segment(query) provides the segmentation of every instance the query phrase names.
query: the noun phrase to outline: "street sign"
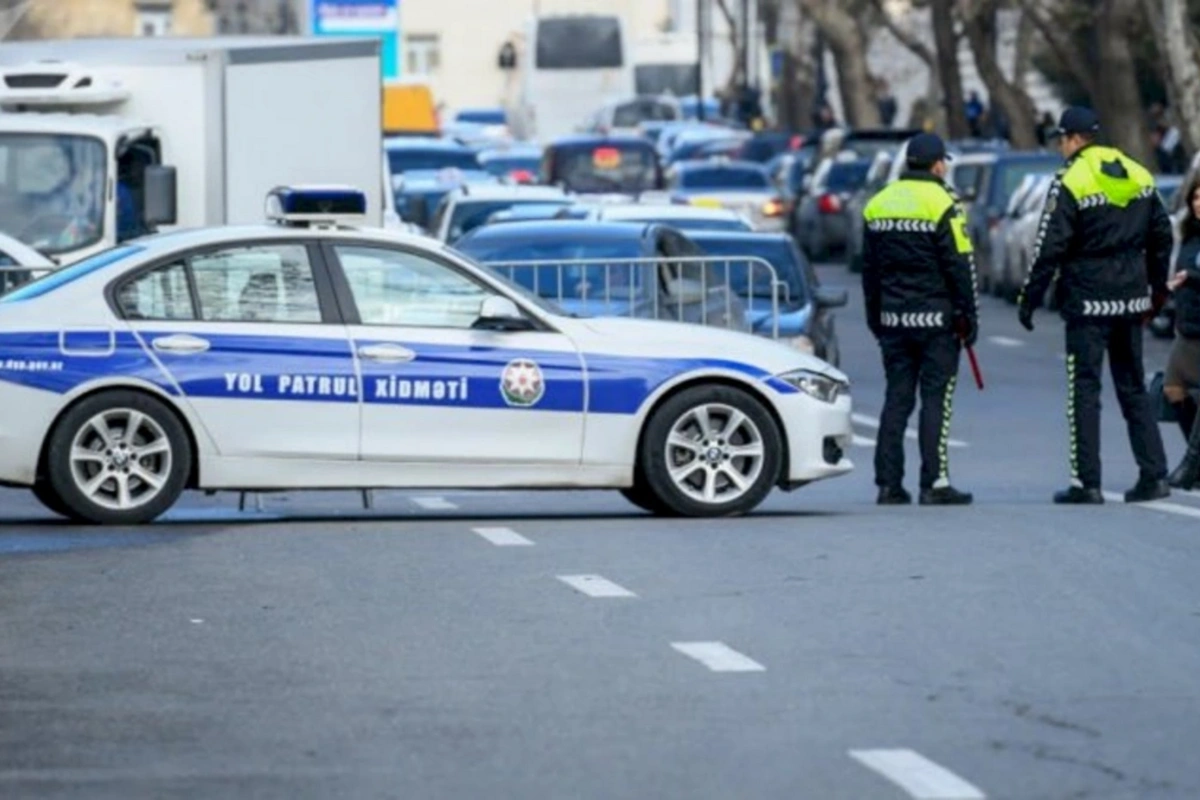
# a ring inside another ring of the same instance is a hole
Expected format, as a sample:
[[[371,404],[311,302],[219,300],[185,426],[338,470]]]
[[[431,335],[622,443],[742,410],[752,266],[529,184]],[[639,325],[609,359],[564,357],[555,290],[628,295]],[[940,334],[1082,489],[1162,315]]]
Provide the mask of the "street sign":
[[[381,57],[382,79],[398,78],[399,66],[399,0],[311,0],[310,11],[310,25],[312,36],[378,36],[381,40]]]

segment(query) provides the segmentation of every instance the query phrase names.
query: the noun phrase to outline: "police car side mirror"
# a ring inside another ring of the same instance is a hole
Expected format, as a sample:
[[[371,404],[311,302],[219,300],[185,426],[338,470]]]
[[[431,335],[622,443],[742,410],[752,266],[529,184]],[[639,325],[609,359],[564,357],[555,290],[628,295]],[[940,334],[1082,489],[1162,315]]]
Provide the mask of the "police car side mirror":
[[[177,192],[175,167],[162,165],[150,165],[145,168],[143,178],[144,200],[143,221],[147,226],[152,228],[162,225],[174,225],[177,221]]]
[[[493,295],[486,298],[481,305],[479,315],[472,327],[476,329],[504,331],[523,331],[532,330],[534,326],[531,320],[524,316],[516,304],[509,298],[497,295]]]

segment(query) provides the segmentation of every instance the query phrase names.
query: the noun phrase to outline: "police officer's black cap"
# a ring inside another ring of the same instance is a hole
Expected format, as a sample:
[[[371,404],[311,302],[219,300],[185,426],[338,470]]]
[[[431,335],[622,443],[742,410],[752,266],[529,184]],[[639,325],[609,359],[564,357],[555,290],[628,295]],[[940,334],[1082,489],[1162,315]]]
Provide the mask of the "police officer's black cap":
[[[930,133],[921,133],[914,136],[909,140],[906,152],[906,160],[913,165],[930,166],[939,161],[951,160],[943,140],[938,135]]]
[[[1093,111],[1085,107],[1073,106],[1063,110],[1058,126],[1052,131],[1052,135],[1056,137],[1074,134],[1095,134],[1100,130],[1099,119]]]

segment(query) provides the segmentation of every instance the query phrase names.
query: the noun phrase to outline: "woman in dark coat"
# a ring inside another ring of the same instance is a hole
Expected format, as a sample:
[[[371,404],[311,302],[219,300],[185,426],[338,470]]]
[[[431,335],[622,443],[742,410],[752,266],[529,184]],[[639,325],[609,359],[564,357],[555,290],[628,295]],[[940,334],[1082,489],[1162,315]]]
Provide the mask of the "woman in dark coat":
[[[1173,487],[1189,490],[1200,481],[1200,427],[1196,395],[1200,390],[1200,178],[1188,186],[1186,213],[1181,224],[1181,243],[1174,273],[1168,287],[1174,292],[1175,304],[1176,338],[1171,349],[1164,378],[1164,396],[1175,408],[1188,445],[1185,457],[1168,479]]]

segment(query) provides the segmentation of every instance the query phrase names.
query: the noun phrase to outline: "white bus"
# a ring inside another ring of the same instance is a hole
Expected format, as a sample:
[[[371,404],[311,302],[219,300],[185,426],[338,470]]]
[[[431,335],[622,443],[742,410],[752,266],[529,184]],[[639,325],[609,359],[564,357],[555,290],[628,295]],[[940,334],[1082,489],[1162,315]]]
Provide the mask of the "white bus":
[[[579,15],[548,14],[532,18],[527,39],[528,47],[523,74],[521,114],[525,135],[545,141],[580,130],[596,110],[604,104],[630,98],[635,94],[632,55],[622,19],[616,15],[593,14]]]

